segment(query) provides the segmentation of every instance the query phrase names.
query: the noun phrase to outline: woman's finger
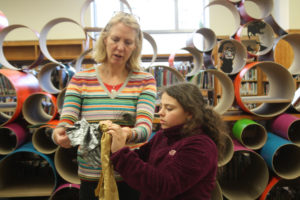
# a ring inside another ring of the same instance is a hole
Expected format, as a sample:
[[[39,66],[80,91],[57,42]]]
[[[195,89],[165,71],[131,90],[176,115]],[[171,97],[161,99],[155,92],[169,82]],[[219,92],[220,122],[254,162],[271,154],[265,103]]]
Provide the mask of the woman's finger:
[[[106,124],[105,125],[109,126],[113,123],[109,120],[102,120],[104,121],[100,121],[100,125]]]

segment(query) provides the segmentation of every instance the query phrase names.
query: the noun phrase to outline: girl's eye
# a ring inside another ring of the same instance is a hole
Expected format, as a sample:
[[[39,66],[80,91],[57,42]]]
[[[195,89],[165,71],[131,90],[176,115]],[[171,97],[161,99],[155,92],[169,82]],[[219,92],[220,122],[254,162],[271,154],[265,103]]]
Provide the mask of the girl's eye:
[[[174,109],[170,107],[166,107],[167,112],[168,111],[172,111]]]

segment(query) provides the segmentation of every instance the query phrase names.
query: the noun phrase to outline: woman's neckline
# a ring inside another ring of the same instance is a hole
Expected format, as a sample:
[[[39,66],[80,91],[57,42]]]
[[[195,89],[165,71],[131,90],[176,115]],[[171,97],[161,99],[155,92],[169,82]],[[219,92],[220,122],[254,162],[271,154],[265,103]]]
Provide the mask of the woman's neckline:
[[[109,67],[107,67],[103,64],[102,64],[97,67],[99,75],[103,81],[104,82],[107,84],[112,86],[117,85],[124,83],[127,78],[128,78],[129,74],[128,70],[125,68],[124,70],[114,74],[111,73]]]
[[[114,91],[109,91],[106,85],[106,84],[110,85],[114,85],[109,83],[104,82],[100,76],[100,70],[99,66],[96,66],[95,68],[96,72],[96,76],[100,84],[111,99],[113,99],[117,97],[122,91],[126,86],[130,78],[132,72],[128,72],[128,74],[126,78],[123,82],[119,83],[120,84],[122,84],[120,88],[118,90]],[[118,84],[114,84],[117,85],[118,85]]]

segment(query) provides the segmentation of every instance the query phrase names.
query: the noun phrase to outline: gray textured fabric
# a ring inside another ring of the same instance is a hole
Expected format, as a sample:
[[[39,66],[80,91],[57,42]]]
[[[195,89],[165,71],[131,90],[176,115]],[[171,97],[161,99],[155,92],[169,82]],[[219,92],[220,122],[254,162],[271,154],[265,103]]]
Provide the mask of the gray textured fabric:
[[[94,167],[99,167],[100,163],[101,163],[100,154],[100,141],[102,134],[100,131],[98,123],[92,124],[88,123],[84,118],[79,121],[76,122],[72,127],[68,127],[66,131],[67,134],[71,142],[71,146],[75,146],[79,145],[77,155],[83,160]]]

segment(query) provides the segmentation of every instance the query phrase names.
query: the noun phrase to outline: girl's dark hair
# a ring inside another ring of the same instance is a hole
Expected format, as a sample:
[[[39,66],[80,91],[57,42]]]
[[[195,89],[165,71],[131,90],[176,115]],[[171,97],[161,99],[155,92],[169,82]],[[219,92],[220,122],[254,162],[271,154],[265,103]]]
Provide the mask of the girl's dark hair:
[[[204,134],[208,135],[216,144],[219,152],[223,152],[225,145],[225,136],[222,134],[228,134],[228,129],[226,124],[218,113],[213,110],[213,108],[207,105],[198,86],[190,83],[183,82],[164,88],[160,95],[164,93],[170,96],[177,100],[177,102],[181,105],[185,112],[187,112],[192,115],[191,119],[186,121],[183,127],[182,133],[184,138],[185,137],[200,133],[194,130],[200,128],[202,129]],[[219,160],[221,159],[222,153],[219,153]]]

